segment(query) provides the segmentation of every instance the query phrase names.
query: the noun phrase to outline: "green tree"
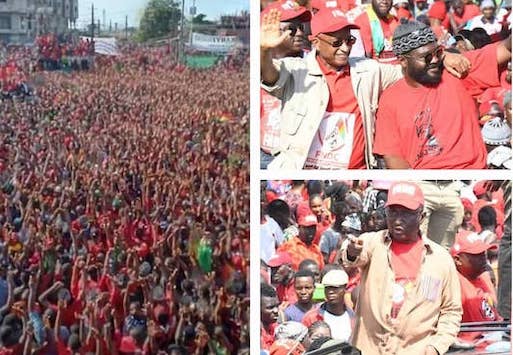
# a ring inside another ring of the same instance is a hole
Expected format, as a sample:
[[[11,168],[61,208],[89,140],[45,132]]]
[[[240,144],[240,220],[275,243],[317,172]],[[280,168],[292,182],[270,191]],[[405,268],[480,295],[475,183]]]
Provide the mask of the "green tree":
[[[213,24],[213,22],[208,20],[206,20],[206,15],[201,13],[197,15],[192,19],[192,23],[197,25],[212,24]]]
[[[177,2],[170,0],[150,0],[144,11],[144,13],[141,19],[138,36],[140,40],[144,41],[150,39],[168,35],[173,36],[177,35],[181,17],[181,10]]]

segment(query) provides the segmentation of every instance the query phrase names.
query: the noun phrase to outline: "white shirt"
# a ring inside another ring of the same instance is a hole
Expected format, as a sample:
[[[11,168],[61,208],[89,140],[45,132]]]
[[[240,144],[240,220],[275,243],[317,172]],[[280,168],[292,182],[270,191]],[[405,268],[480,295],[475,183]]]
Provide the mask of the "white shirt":
[[[275,220],[266,214],[265,218],[266,222],[260,225],[260,258],[266,263],[276,252],[276,248],[283,243],[284,239],[283,231]]]
[[[341,315],[337,316],[332,314],[327,311],[325,311],[323,315],[324,321],[330,326],[332,338],[338,340],[349,342],[352,333],[350,317],[347,310]]]

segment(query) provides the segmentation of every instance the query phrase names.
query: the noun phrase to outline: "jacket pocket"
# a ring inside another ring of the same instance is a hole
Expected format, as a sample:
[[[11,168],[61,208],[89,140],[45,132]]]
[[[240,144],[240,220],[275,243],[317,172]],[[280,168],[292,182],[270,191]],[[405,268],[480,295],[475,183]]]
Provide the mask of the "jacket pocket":
[[[289,135],[295,135],[298,131],[305,118],[307,113],[307,109],[306,105],[304,106],[296,107],[292,109],[287,112],[284,112],[284,117],[286,117],[283,124],[282,129]]]

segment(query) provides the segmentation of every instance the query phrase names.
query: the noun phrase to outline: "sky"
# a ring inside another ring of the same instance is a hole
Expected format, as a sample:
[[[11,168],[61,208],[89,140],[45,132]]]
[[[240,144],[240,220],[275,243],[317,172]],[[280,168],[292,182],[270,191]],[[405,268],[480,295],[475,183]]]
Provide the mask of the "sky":
[[[128,26],[138,25],[148,0],[79,0],[79,17],[77,21],[77,27],[82,28],[91,22],[91,5],[94,4],[95,22],[99,20],[103,23],[103,10],[105,10],[105,17],[107,26],[111,20],[113,28],[116,21],[119,28],[123,28],[125,23],[125,16],[128,16]],[[197,9],[197,14],[202,13],[207,14],[207,19],[212,20],[218,19],[220,15],[238,13],[244,10],[249,11],[249,0],[195,0],[195,5]],[[185,0],[185,14],[189,17],[189,9],[193,4],[193,0]],[[181,6],[182,0],[175,0]]]

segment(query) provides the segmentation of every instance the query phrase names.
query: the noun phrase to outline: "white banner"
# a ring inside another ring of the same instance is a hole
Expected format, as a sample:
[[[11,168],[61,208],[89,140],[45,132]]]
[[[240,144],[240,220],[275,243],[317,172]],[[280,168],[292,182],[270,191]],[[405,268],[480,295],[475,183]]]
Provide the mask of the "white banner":
[[[217,52],[226,53],[231,51],[233,47],[238,44],[238,40],[237,36],[219,36],[209,35],[197,33],[192,33],[192,41],[191,48],[197,50],[202,51]]]

